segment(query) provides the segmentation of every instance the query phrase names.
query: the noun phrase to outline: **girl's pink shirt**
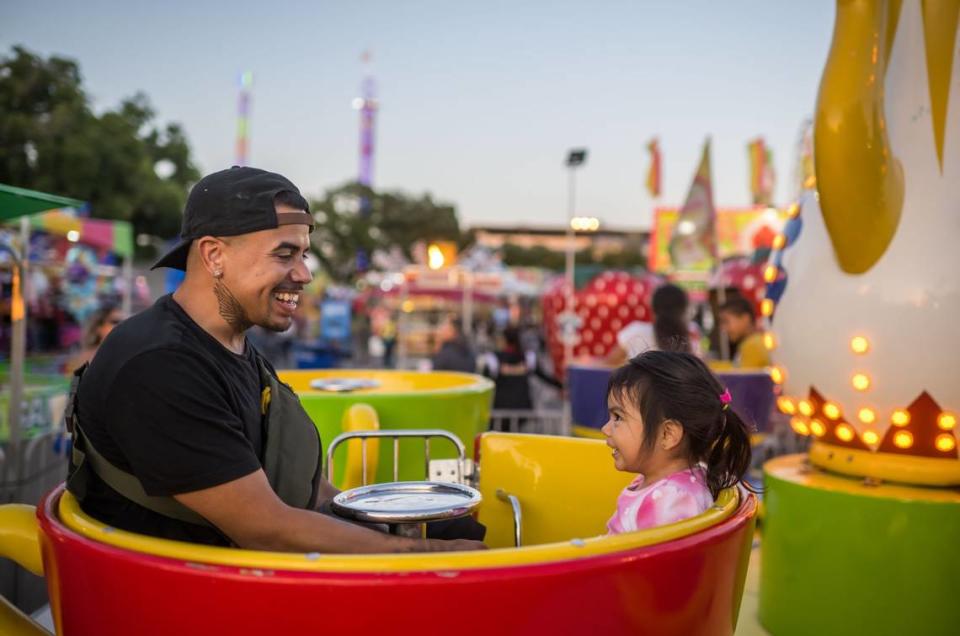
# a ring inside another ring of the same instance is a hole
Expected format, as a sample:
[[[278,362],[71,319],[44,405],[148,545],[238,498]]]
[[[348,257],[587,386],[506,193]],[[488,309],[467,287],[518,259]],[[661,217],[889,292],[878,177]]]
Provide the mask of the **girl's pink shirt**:
[[[713,499],[706,484],[704,471],[700,466],[676,472],[648,486],[643,486],[644,476],[640,475],[623,490],[617,499],[617,509],[607,524],[608,534],[616,534],[654,527],[672,523],[695,516],[704,512],[713,504]]]

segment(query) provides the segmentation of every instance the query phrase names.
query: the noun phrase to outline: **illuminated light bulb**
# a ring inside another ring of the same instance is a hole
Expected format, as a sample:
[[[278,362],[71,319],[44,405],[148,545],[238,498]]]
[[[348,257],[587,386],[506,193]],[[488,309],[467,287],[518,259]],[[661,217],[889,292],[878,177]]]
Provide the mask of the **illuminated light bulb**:
[[[784,234],[779,234],[774,237],[772,245],[774,250],[782,250],[785,246],[786,242],[786,238]]]
[[[871,382],[869,377],[865,374],[861,373],[856,373],[852,378],[852,383],[854,388],[859,391],[863,391],[867,390],[870,386]]]
[[[879,440],[879,436],[877,432],[870,430],[863,432],[862,437],[864,442],[869,445],[873,445],[877,444]]]
[[[428,267],[432,270],[440,270],[445,264],[445,257],[440,247],[436,245],[432,244],[428,247]]]
[[[803,415],[808,417],[812,415],[814,410],[812,405],[809,401],[805,400],[801,400],[797,406],[799,412]]]
[[[947,412],[942,412],[938,417],[937,421],[938,427],[944,430],[953,430],[956,426],[956,416],[951,413]]]
[[[841,412],[839,407],[836,403],[832,402],[828,402],[824,404],[824,405],[822,410],[825,416],[831,420],[836,420],[840,418]]]
[[[870,346],[867,338],[863,336],[856,336],[851,339],[850,344],[851,350],[855,353],[859,354],[863,354],[868,351]]]
[[[788,397],[782,396],[777,399],[777,405],[780,411],[783,413],[791,415],[795,414],[797,412],[797,408],[795,403],[792,399]]]
[[[845,442],[850,442],[854,437],[854,430],[849,425],[845,424],[840,424],[836,429],[836,434],[839,439]]]
[[[775,349],[777,345],[776,338],[772,332],[766,332],[763,336],[763,343],[765,347],[769,352]]]
[[[774,300],[767,298],[769,299],[764,299],[761,303],[761,314],[766,317],[768,317],[772,315],[774,307]]]
[[[909,424],[911,419],[910,413],[904,409],[896,409],[891,416],[891,421],[893,425],[901,427]]]
[[[810,424],[810,430],[812,434],[818,437],[824,436],[826,432],[826,427],[822,421],[818,419],[813,419]]]
[[[775,265],[768,265],[764,270],[763,275],[764,281],[768,283],[772,283],[777,279],[778,270]]]
[[[800,207],[798,203],[793,203],[788,207],[787,213],[790,218],[795,218],[799,215],[800,211]]]
[[[782,384],[785,380],[786,375],[783,369],[779,366],[775,366],[770,369],[770,376],[772,380],[775,384]]]
[[[949,433],[944,433],[939,435],[938,435],[935,441],[935,447],[942,452],[948,452],[954,450],[956,447],[956,441],[953,435]]]
[[[894,445],[902,449],[909,449],[913,444],[913,435],[907,431],[899,431],[894,435],[893,440]]]
[[[794,431],[798,434],[804,436],[809,436],[810,430],[804,418],[800,417],[793,417],[791,420],[791,426]]]
[[[876,420],[876,414],[874,410],[869,408],[861,408],[858,412],[858,416],[859,420],[865,424],[873,424]]]

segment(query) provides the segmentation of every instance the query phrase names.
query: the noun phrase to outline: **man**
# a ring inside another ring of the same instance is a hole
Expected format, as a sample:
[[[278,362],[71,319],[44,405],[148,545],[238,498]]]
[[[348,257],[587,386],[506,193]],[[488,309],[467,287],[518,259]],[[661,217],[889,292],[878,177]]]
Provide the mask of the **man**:
[[[338,492],[320,474],[322,453],[318,434],[296,398],[249,343],[244,332],[254,325],[277,332],[289,328],[303,288],[312,278],[304,263],[314,220],[297,188],[284,177],[257,169],[236,167],[203,177],[193,188],[186,203],[180,243],[154,265],[186,270],[184,281],[174,294],[161,298],[149,309],[118,326],[105,341],[80,378],[68,419],[74,430],[76,450],[67,484],[85,511],[112,526],[161,537],[209,544],[275,551],[356,553],[474,549],[483,547],[480,542],[405,538],[388,535],[315,512]]]
[[[460,320],[451,315],[444,318],[437,331],[437,336],[440,346],[432,361],[432,369],[437,370],[456,371],[470,373],[474,373],[478,370],[476,357],[463,331],[462,324]]]
[[[762,334],[757,330],[756,319],[752,306],[749,301],[739,296],[733,296],[719,308],[720,327],[735,347],[734,365],[745,369],[752,368],[756,369],[769,366],[770,362],[769,354],[763,342]]]

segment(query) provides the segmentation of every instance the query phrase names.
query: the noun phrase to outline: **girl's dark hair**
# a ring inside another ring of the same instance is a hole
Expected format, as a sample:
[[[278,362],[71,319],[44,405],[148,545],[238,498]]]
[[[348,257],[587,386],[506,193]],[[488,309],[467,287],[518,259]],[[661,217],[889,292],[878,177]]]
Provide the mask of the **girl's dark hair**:
[[[663,351],[674,351],[691,352],[691,347],[686,315],[688,306],[688,298],[686,292],[681,288],[672,284],[665,284],[656,289],[652,297],[652,310],[654,314],[654,334],[657,347]]]
[[[649,350],[635,357],[612,373],[606,394],[625,400],[629,399],[637,406],[643,422],[643,448],[649,452],[654,446],[664,422],[672,419],[682,426],[684,433],[682,447],[691,466],[702,461],[706,466],[706,483],[715,499],[719,492],[741,481],[751,464],[750,430],[736,412],[720,399],[725,389],[701,360],[690,353]]]

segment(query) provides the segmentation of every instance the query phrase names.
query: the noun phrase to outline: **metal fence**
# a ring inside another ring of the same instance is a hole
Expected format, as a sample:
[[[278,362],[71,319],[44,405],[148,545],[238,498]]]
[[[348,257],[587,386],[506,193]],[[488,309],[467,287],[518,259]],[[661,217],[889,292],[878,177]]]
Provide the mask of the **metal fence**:
[[[62,431],[52,431],[22,442],[18,453],[20,461],[12,461],[12,454],[0,446],[0,503],[24,503],[34,505],[38,504],[42,496],[64,480],[67,472],[69,445],[67,435]],[[20,568],[10,561],[0,560],[0,593],[24,611],[30,613],[48,601],[44,580]]]
[[[562,410],[550,410],[538,409],[528,410],[496,409],[491,411],[490,430],[506,432],[514,432],[551,435],[570,435],[569,427],[566,423]]]

